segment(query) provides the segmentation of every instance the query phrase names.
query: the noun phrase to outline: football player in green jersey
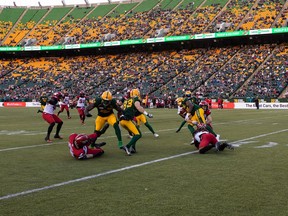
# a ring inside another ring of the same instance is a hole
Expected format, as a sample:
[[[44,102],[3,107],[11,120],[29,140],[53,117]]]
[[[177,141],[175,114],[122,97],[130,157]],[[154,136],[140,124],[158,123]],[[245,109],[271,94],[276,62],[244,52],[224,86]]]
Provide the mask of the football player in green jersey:
[[[185,97],[179,106],[185,109],[187,113],[186,112],[185,120],[186,122],[196,126],[199,124],[205,125],[205,128],[216,137],[217,137],[217,135],[209,125],[206,125],[206,121],[204,113],[204,110],[198,105],[192,102],[191,101],[188,97]],[[193,133],[191,130],[191,128],[188,129]]]
[[[101,131],[101,130],[105,124],[106,123],[107,123],[113,127],[118,140],[118,147],[121,149],[125,148],[123,146],[121,133],[117,119],[117,118],[113,111],[114,109],[121,113],[122,113],[122,109],[117,105],[116,99],[112,98],[112,95],[110,91],[106,91],[102,93],[101,97],[96,97],[95,102],[89,105],[85,108],[85,114],[87,117],[91,117],[92,115],[88,112],[95,108],[97,108],[98,112],[98,114],[95,120],[95,132],[97,132]]]
[[[46,92],[43,92],[40,97],[39,100],[41,106],[39,110],[38,109],[37,113],[41,112],[39,113],[43,113],[44,108],[48,100],[48,95],[47,97]]]
[[[126,146],[129,150],[129,152],[125,152],[129,155],[131,154],[129,153],[136,153],[136,143],[142,136],[141,132],[134,122],[133,121],[135,114],[137,111],[151,118],[153,117],[153,115],[148,113],[144,109],[141,105],[140,100],[140,91],[137,89],[133,89],[130,93],[130,98],[127,98],[124,102],[122,106],[123,106],[123,114],[120,118],[120,125],[133,135],[132,139],[130,141]]]

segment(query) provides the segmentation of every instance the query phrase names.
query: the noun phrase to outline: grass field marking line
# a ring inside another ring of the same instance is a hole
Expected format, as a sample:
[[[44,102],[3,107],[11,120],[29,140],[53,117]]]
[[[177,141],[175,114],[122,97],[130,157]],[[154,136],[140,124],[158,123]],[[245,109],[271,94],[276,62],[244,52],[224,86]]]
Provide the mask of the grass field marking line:
[[[229,143],[231,144],[237,144],[242,142],[251,140],[267,136],[276,134],[288,131],[288,129],[283,129],[283,130],[272,132],[256,136],[240,140],[232,142]]]
[[[188,152],[180,154],[154,160],[146,162],[125,167],[114,170],[109,171],[101,173],[94,175],[88,176],[81,178],[68,181],[55,184],[48,186],[43,187],[25,191],[0,197],[0,200],[3,200],[11,198],[29,194],[41,191],[55,188],[70,184],[72,183],[85,181],[91,179],[97,178],[103,176],[131,169],[136,168],[147,165],[163,161],[173,159],[178,157],[185,156],[190,154],[194,154],[198,152],[198,150],[195,151],[189,152]]]
[[[139,164],[134,165],[125,167],[118,169],[105,172],[94,175],[88,176],[81,178],[68,181],[55,184],[48,186],[43,187],[25,191],[0,197],[0,200],[10,199],[11,198],[29,194],[45,190],[51,189],[62,186],[77,182],[85,181],[91,179],[119,172],[139,167],[167,160],[172,159],[179,157],[197,153],[198,151],[197,149],[196,151],[188,152],[168,157],[158,159],[151,161],[146,162]],[[275,134],[288,131],[288,129],[284,129],[284,130],[277,131],[260,135],[240,140],[232,142],[231,143],[231,144],[235,144],[241,142],[250,140]]]
[[[12,148],[0,149],[0,152],[16,150],[30,148],[39,147],[55,145],[60,144],[68,144],[68,141],[63,141],[65,142],[59,142],[44,144],[34,145],[28,146],[16,147]],[[97,140],[101,140],[105,138],[107,139],[108,138],[115,138],[116,136],[114,135],[112,136],[99,137]],[[158,130],[161,132],[168,132],[166,131],[177,130],[175,129],[166,129],[164,130]],[[144,134],[148,134],[152,132],[148,131],[146,132],[144,132]]]
[[[55,143],[51,143],[36,145],[29,146],[17,147],[12,148],[0,149],[0,152],[15,150],[30,148],[38,147],[47,146],[53,145],[55,144],[59,144],[59,142]]]

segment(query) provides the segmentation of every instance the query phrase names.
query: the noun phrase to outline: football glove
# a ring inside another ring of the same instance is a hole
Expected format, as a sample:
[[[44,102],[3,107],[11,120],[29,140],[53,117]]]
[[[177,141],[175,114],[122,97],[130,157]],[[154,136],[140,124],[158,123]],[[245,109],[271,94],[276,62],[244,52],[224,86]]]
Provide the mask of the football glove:
[[[87,112],[86,117],[92,117],[92,114],[88,113]]]
[[[153,115],[149,113],[148,112],[147,117],[152,118],[153,118]]]
[[[129,120],[126,116],[122,115],[121,115],[119,119],[120,121],[123,120]]]

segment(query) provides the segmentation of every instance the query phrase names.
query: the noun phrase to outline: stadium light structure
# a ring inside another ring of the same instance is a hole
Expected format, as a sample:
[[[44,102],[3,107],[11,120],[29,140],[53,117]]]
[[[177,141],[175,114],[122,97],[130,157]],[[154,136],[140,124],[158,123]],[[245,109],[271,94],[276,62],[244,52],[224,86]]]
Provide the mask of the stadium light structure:
[[[42,6],[39,0],[38,3],[38,4],[41,9],[42,7]]]
[[[89,6],[87,5],[91,5],[90,4],[88,0],[84,0],[86,5]]]
[[[65,0],[60,1],[62,2],[63,6],[66,6]]]
[[[17,7],[16,3],[17,2],[13,1],[13,5],[16,7]]]

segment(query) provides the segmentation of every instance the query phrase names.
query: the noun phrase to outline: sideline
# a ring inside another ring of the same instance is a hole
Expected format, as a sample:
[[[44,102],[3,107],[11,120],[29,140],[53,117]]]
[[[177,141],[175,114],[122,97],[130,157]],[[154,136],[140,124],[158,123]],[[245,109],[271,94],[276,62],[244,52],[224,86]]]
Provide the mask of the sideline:
[[[12,194],[9,194],[5,196],[0,197],[0,200],[10,199],[11,198],[25,195],[41,191],[55,188],[74,183],[79,182],[85,181],[87,180],[96,178],[123,171],[147,165],[172,159],[184,156],[197,153],[199,151],[192,151],[188,152],[172,156],[158,159],[142,163],[129,166],[114,170],[112,170],[105,172],[89,176],[59,183],[48,186],[43,187]],[[288,129],[284,129],[284,130],[277,131],[256,136],[236,141],[232,142],[231,143],[231,144],[235,144],[254,139],[267,136],[276,134],[288,131]]]

